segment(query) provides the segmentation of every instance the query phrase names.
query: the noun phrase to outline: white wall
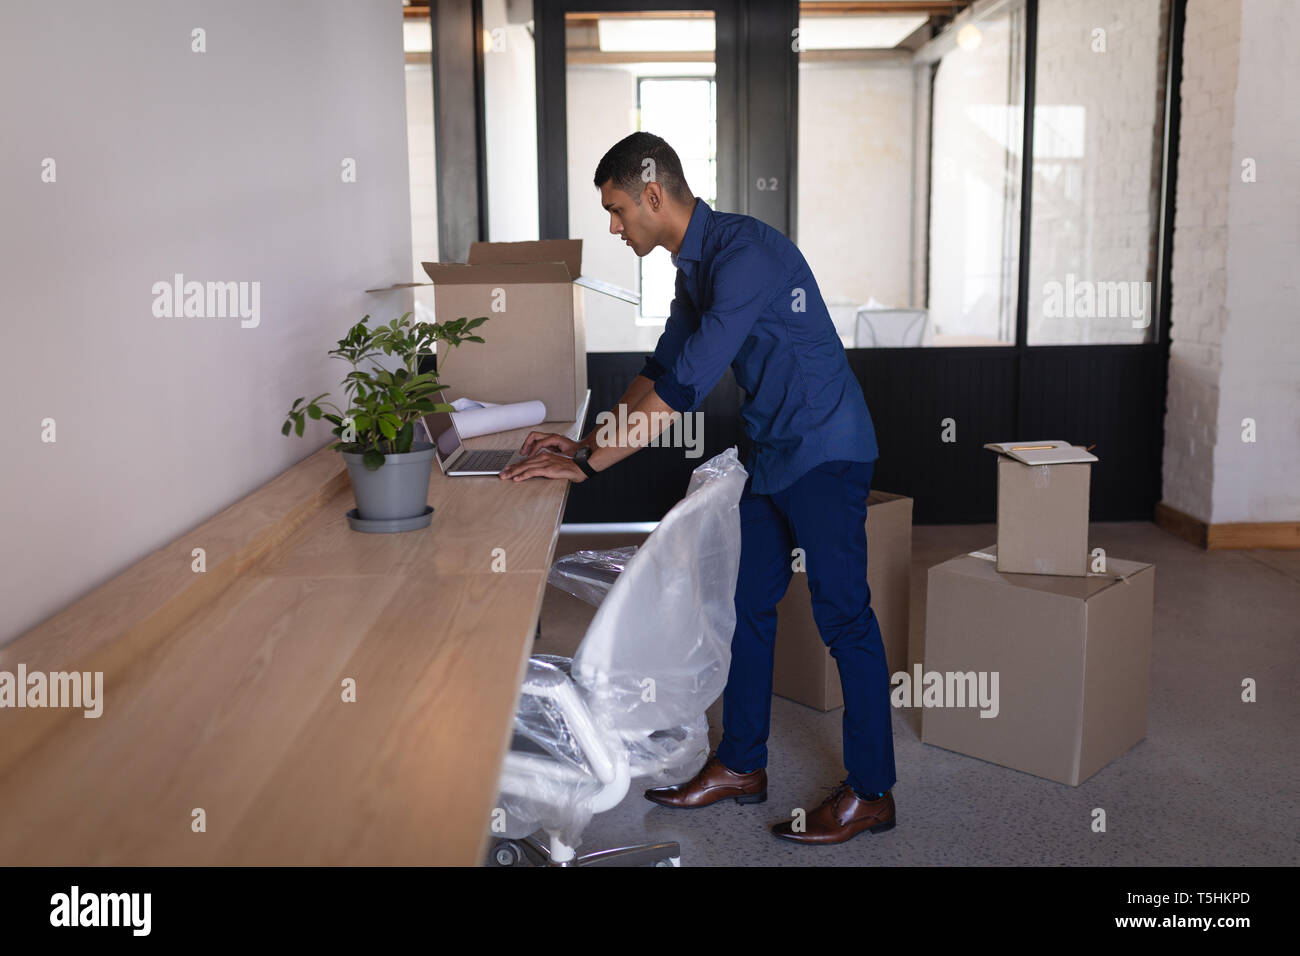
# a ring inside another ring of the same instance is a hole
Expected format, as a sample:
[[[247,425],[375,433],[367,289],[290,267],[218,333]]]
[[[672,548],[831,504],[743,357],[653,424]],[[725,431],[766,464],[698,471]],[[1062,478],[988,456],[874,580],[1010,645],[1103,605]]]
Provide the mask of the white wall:
[[[1297,278],[1300,274],[1300,188],[1294,171],[1300,167],[1300,116],[1294,106],[1300,87],[1300,68],[1288,44],[1300,31],[1300,6],[1281,0],[1189,0],[1183,62],[1179,164],[1172,272],[1172,329],[1164,455],[1164,503],[1208,523],[1300,521],[1300,338],[1297,334]],[[1242,160],[1257,162],[1257,182],[1242,182]],[[1242,441],[1244,418],[1255,420],[1257,441]]]
[[[410,190],[412,260],[410,281],[429,282],[422,262],[439,262],[433,76],[432,63],[408,63],[405,68],[406,92],[406,112]],[[436,321],[433,286],[412,289],[413,307],[417,321]]]
[[[0,157],[4,229],[0,234],[10,454],[3,470],[0,573],[0,640],[12,638],[271,479],[330,440],[326,423],[316,423],[304,440],[279,435],[283,414],[295,397],[335,389],[346,367],[325,353],[364,312],[387,318],[409,308],[409,295],[368,296],[361,290],[406,279],[412,263],[400,0],[234,0],[28,3],[0,7],[0,112],[6,123]],[[239,318],[155,318],[152,287],[177,273],[192,281],[260,282],[260,325],[242,329]],[[358,182],[341,182],[341,162],[349,156],[357,162]],[[206,30],[207,53],[191,53],[191,30]],[[40,440],[46,417],[57,421],[57,442]],[[57,181],[42,183],[42,161],[54,158]]]
[[[425,261],[438,261],[437,189],[432,66],[427,63],[412,63],[405,67],[406,93],[406,117],[408,136],[408,159],[410,174],[410,199],[412,228],[412,281],[429,281],[421,263]],[[430,288],[428,298],[432,302],[432,292]]]
[[[1178,172],[1171,278],[1171,339],[1163,469],[1163,502],[1203,521],[1211,521],[1213,511],[1214,463],[1217,440],[1222,335],[1226,318],[1228,197],[1233,170],[1231,134],[1238,67],[1241,7],[1239,0],[1211,3],[1192,0],[1188,5],[1184,39]]]
[[[483,0],[484,28],[492,39],[484,58],[486,150],[489,216],[489,238],[493,241],[521,241],[539,239],[539,212],[538,203],[535,58],[534,42],[524,24],[507,24],[505,0]]]
[[[1300,64],[1294,45],[1300,34],[1300,5],[1288,0],[1247,0],[1241,8],[1241,45],[1235,97],[1227,223],[1226,300],[1227,323],[1223,335],[1212,522],[1300,521],[1300,107]],[[1242,161],[1253,158],[1259,170],[1254,183],[1242,182]],[[1255,419],[1256,442],[1244,442],[1242,423],[1245,418]]]
[[[910,307],[913,113],[913,70],[908,55],[897,62],[876,59],[825,61],[802,59],[799,66],[798,165],[798,243],[828,303],[845,300],[860,306],[872,298],[889,307]],[[840,333],[852,336],[853,309],[849,309]]]

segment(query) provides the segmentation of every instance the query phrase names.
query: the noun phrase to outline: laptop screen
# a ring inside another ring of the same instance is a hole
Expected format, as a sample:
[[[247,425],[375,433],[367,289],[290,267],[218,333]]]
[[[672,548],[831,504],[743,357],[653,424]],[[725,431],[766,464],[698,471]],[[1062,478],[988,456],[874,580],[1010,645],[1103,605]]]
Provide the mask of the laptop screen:
[[[441,465],[445,465],[461,446],[461,439],[449,412],[433,412],[424,416],[423,421],[433,443]],[[432,399],[437,403],[445,403],[443,393],[439,392]]]

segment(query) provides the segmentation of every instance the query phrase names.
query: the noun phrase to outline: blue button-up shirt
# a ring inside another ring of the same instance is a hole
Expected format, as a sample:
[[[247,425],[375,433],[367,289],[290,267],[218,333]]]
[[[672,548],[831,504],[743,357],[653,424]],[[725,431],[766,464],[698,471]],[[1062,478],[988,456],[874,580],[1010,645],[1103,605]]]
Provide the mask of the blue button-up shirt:
[[[698,197],[683,242],[673,261],[677,267],[675,293],[665,329],[641,374],[653,380],[656,394],[677,412],[691,412],[701,404],[730,365],[746,396],[740,410],[753,447],[748,465],[755,494],[770,494],[783,490],[814,466],[833,460],[874,462],[878,455],[873,425],[863,395],[808,264],[796,246],[780,232],[750,216],[716,212]]]

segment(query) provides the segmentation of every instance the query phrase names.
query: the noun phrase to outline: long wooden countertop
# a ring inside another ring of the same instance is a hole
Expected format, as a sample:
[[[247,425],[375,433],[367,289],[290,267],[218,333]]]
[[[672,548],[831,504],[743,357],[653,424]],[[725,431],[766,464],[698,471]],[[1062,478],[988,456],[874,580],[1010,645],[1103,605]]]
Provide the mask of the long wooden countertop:
[[[342,458],[327,447],[0,650],[0,671],[103,671],[103,716],[87,719],[79,709],[0,709],[0,865],[358,864],[477,865],[485,852],[496,788],[568,492],[568,481],[503,482],[495,477],[446,478],[434,464],[429,499],[435,510],[430,528],[398,535],[351,532],[344,514],[355,505]],[[469,447],[517,447],[530,428],[466,441]],[[206,571],[191,570],[196,547],[206,553]],[[548,423],[537,428],[574,433],[573,423]],[[343,700],[346,681],[355,682],[355,703]],[[195,831],[200,809],[206,829]]]

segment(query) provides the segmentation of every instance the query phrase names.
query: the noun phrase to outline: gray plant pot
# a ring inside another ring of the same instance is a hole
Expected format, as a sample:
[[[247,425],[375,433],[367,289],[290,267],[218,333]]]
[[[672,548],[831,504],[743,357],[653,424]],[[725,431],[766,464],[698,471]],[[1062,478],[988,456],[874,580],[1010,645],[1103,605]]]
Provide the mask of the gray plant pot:
[[[359,517],[367,521],[387,521],[416,518],[426,512],[429,487],[434,458],[434,448],[431,443],[415,441],[412,445],[412,452],[386,455],[384,464],[373,472],[365,468],[362,454],[346,452],[341,453],[347,465]]]

